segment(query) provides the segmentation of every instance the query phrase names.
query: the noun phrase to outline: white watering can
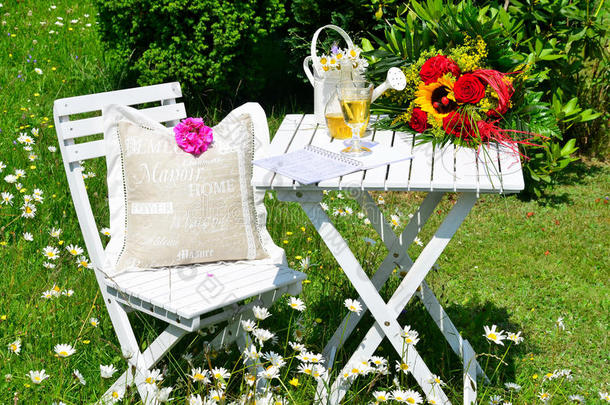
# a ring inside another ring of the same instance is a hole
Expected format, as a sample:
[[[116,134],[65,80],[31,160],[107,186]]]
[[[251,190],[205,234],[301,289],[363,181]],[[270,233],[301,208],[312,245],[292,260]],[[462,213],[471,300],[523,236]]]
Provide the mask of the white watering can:
[[[311,46],[311,55],[306,57],[303,62],[303,67],[306,74],[314,89],[314,112],[317,122],[322,125],[326,125],[325,114],[325,108],[340,81],[340,71],[323,71],[316,52],[318,36],[322,30],[328,28],[338,32],[345,41],[349,48],[353,48],[353,42],[345,31],[337,26],[330,24],[320,27],[314,34]],[[397,67],[393,67],[388,71],[386,79],[383,83],[375,88],[371,99],[374,101],[386,91],[392,89],[400,91],[406,87],[406,78],[403,72]],[[309,65],[313,63],[313,69]]]

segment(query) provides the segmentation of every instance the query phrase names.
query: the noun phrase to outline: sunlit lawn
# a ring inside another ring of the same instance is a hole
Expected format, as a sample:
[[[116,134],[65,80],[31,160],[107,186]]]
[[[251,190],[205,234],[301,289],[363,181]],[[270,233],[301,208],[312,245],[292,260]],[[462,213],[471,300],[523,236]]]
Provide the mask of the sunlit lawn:
[[[81,269],[65,247],[72,244],[84,247],[71,202],[59,153],[48,149],[58,144],[52,122],[52,102],[58,98],[114,89],[115,71],[105,63],[104,52],[95,31],[95,10],[89,1],[5,1],[0,10],[0,92],[0,191],[14,196],[0,208],[0,403],[89,403],[98,399],[112,382],[100,378],[99,364],[113,364],[122,372],[125,366],[91,270]],[[609,330],[610,228],[610,167],[607,163],[589,162],[575,164],[545,200],[527,201],[516,197],[482,196],[438,263],[440,268],[427,279],[455,323],[478,353],[504,354],[503,347],[491,346],[483,336],[483,326],[497,324],[501,330],[521,331],[526,341],[511,349],[493,385],[501,388],[505,382],[516,382],[524,388],[512,398],[513,403],[535,403],[535,396],[543,389],[554,395],[552,403],[566,403],[568,394],[581,394],[591,403],[599,402],[598,391],[608,391]],[[308,257],[311,264],[302,296],[308,307],[303,318],[304,342],[312,351],[320,351],[345,314],[344,298],[358,298],[299,207],[269,198],[267,202],[270,213],[268,227],[277,244],[285,248],[290,262],[298,268],[302,259]],[[440,374],[459,403],[462,367],[419,304],[409,306],[400,319],[420,332],[418,348],[434,373]],[[359,208],[346,193],[326,195],[329,213],[369,272],[374,271],[387,253],[380,243],[368,247],[362,237],[377,238],[372,228],[357,216]],[[173,358],[159,367],[167,366],[167,379],[177,386],[175,397],[181,401],[197,388],[185,382],[184,374],[191,371],[181,353],[194,353],[199,366],[204,366],[203,338],[194,335],[173,351]],[[424,195],[384,194],[386,215],[397,214],[403,226]],[[96,210],[104,211],[104,169],[101,162],[85,165],[96,177],[86,179]],[[291,312],[282,300],[264,325],[279,334],[280,344],[272,350],[281,352]],[[455,196],[448,196],[420,236],[424,245],[450,208]],[[301,387],[290,389],[297,403],[309,403],[314,385],[301,375]],[[374,400],[364,381],[348,394],[351,403],[364,404]],[[31,196],[35,189],[41,189],[43,202],[32,201],[34,218],[22,218],[24,196]],[[574,380],[543,381],[545,373],[570,368]],[[76,347],[76,353],[65,359],[56,358],[53,346],[66,342]],[[138,331],[150,338],[161,323],[137,320]],[[213,357],[214,365],[231,369],[238,353]],[[37,386],[25,373],[42,368],[51,376]],[[352,349],[371,324],[367,317],[347,347]],[[42,251],[47,246],[59,248],[60,258],[47,262]],[[17,139],[24,132],[35,141],[28,152]],[[390,345],[384,345],[376,354],[390,357],[393,372],[394,359]],[[22,342],[19,356],[6,348],[18,338]],[[47,300],[41,296],[56,285],[59,296]],[[83,386],[72,375],[78,368],[88,383]],[[335,209],[353,208],[352,214],[334,216]],[[271,116],[272,129],[277,127],[282,115]],[[498,362],[492,357],[487,368],[490,375]],[[98,227],[108,226],[106,215],[102,212]],[[422,248],[416,245],[409,252],[414,259]],[[389,283],[396,287],[400,276],[399,270]],[[63,230],[57,238],[50,235],[52,228]],[[24,175],[12,180],[15,170],[24,170]],[[506,390],[489,390],[509,398]],[[91,325],[90,318],[99,318],[99,327]],[[385,388],[392,384],[391,378],[380,382]],[[417,387],[412,380],[404,380],[410,388]],[[32,242],[25,239],[23,233],[32,233]],[[484,365],[489,357],[483,355],[479,360]],[[54,268],[43,267],[44,262],[55,264]],[[566,329],[557,327],[561,317]]]

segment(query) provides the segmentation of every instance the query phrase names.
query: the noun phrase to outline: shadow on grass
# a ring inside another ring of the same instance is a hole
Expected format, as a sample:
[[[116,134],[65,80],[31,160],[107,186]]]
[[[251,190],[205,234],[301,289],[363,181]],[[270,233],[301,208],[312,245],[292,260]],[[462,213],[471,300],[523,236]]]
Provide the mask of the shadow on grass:
[[[482,302],[475,297],[465,304],[449,304],[445,309],[449,317],[465,339],[469,341],[477,355],[477,360],[490,379],[494,374],[491,387],[502,387],[504,383],[515,381],[515,374],[519,359],[528,351],[533,351],[532,346],[527,348],[523,345],[511,346],[503,360],[503,364],[498,365],[508,346],[508,341],[502,346],[491,344],[484,336],[484,326],[498,325],[498,330],[519,331],[523,328],[510,320],[510,315],[506,308],[499,307],[488,301]],[[416,347],[417,351],[433,374],[437,374],[448,385],[444,390],[449,396],[453,403],[461,403],[463,389],[462,375],[463,365],[461,360],[453,351],[419,299],[415,299],[400,315],[399,321],[400,325],[410,325],[412,329],[418,331],[420,340]],[[342,367],[348,360],[348,354],[355,350],[373,322],[369,314],[359,323],[359,329],[350,338],[345,350],[340,353],[339,363],[335,363],[336,367]],[[374,354],[388,358],[391,374],[396,376],[395,367],[398,356],[385,338],[383,344]],[[364,392],[351,399],[350,403],[367,403],[371,397],[371,393]],[[409,375],[406,388],[415,388],[418,383]],[[480,385],[479,396],[486,390]],[[334,299],[332,305],[339,305]]]

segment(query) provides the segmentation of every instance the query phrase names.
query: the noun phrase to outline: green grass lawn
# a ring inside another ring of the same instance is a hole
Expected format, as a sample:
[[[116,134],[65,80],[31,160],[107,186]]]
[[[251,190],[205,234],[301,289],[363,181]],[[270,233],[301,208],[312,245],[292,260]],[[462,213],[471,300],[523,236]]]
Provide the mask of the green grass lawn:
[[[95,29],[96,12],[90,1],[5,1],[0,8],[0,113],[0,191],[13,195],[11,202],[0,206],[0,403],[28,404],[61,401],[68,404],[94,403],[111,383],[100,378],[99,365],[113,364],[122,372],[126,367],[91,270],[82,269],[64,247],[73,244],[84,247],[71,202],[60,155],[47,148],[58,145],[52,122],[52,104],[54,99],[113,89],[117,74],[107,62]],[[610,391],[609,369],[610,255],[610,165],[598,161],[572,164],[554,190],[538,201],[524,201],[517,196],[482,196],[438,262],[439,268],[427,279],[458,328],[474,347],[491,376],[499,360],[485,353],[502,356],[504,348],[489,344],[483,336],[483,326],[495,324],[506,330],[523,332],[524,343],[511,348],[486,394],[498,394],[516,404],[541,402],[535,397],[542,389],[552,394],[551,403],[568,403],[568,395],[581,394],[588,403],[600,403],[598,391]],[[299,323],[304,333],[304,342],[312,351],[320,351],[346,312],[342,300],[357,296],[299,207],[270,198],[266,201],[270,212],[268,226],[275,242],[285,248],[290,262],[298,268],[302,259],[309,257],[311,265],[302,296],[308,307]],[[413,303],[400,317],[420,333],[418,349],[434,373],[446,381],[455,404],[460,402],[461,366],[419,304]],[[378,240],[373,229],[357,216],[359,208],[347,193],[329,193],[325,198],[330,211],[351,207],[354,213],[332,218],[369,273],[386,257],[381,242],[368,247],[362,237]],[[173,351],[171,361],[165,362],[167,379],[175,386],[177,403],[200,388],[185,381],[184,374],[191,370],[180,354],[193,353],[198,366],[204,366],[203,341],[210,336],[193,335]],[[385,193],[384,213],[399,216],[403,226],[424,195]],[[98,226],[108,226],[104,198],[104,168],[101,162],[86,165],[97,176],[86,180],[97,211],[102,212]],[[280,344],[273,350],[282,351],[291,312],[282,300],[265,325],[279,335]],[[425,244],[456,198],[449,194],[419,236]],[[362,404],[373,402],[368,380],[359,380],[347,396],[349,403]],[[296,403],[309,403],[314,383],[299,374],[300,387],[289,389]],[[42,190],[42,202],[34,202],[34,218],[21,217],[25,196],[32,196],[36,188]],[[137,328],[144,336],[142,347],[162,324],[138,318]],[[213,354],[214,365],[232,369],[238,354],[234,352]],[[49,245],[61,251],[54,268],[44,267],[43,249]],[[66,342],[76,347],[76,353],[65,359],[56,358],[53,346]],[[544,375],[560,369],[570,369],[574,378],[545,381]],[[45,369],[50,378],[34,385],[26,372]],[[347,347],[352,349],[371,324],[367,317]],[[522,391],[511,396],[502,384],[513,381],[523,386]],[[35,141],[28,152],[17,139],[24,132]],[[394,360],[390,345],[384,345],[376,354],[390,357],[392,372]],[[401,276],[398,270],[383,294],[388,297]],[[18,338],[22,343],[19,355],[6,348]],[[272,130],[280,124],[282,113],[269,117]],[[60,296],[49,299],[40,297],[56,286]],[[78,368],[88,383],[83,386],[72,375]],[[25,171],[13,183],[5,178],[18,170]],[[391,377],[378,380],[379,387],[392,386]],[[415,259],[422,248],[415,244],[408,253]],[[203,114],[212,122],[218,119],[210,108]],[[49,235],[53,227],[63,231],[57,238]],[[402,383],[415,389],[414,381],[402,377]],[[138,402],[137,396],[127,395],[125,403]],[[99,327],[91,325],[90,318],[99,318]],[[240,385],[236,382],[228,391],[235,393]],[[562,317],[565,328],[558,328],[557,320]],[[32,242],[25,239],[23,233],[32,233]],[[195,117],[202,112],[189,111]]]

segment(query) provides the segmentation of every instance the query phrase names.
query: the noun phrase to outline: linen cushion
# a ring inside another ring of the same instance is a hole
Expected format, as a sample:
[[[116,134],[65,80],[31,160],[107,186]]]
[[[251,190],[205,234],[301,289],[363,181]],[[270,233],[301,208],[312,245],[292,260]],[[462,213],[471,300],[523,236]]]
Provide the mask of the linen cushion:
[[[263,246],[263,237],[267,238],[264,219],[256,213],[251,184],[254,135],[247,122],[231,114],[214,128],[214,142],[206,152],[196,157],[178,148],[172,130],[148,118],[133,108],[111,104],[103,110],[109,195],[111,239],[106,249],[106,255],[110,263],[107,273],[115,274],[123,271],[210,262],[261,259],[269,257]]]

